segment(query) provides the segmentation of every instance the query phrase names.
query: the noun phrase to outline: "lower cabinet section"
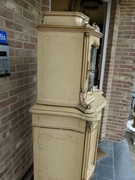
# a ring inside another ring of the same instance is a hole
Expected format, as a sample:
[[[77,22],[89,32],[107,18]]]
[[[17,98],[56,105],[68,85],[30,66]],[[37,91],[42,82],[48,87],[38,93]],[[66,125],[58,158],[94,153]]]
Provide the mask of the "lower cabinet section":
[[[71,110],[70,108],[66,111],[62,109],[53,109],[53,111],[36,106],[37,107],[31,109],[33,121],[33,135],[34,157],[34,180],[87,180],[92,177],[95,166],[97,148],[98,134],[100,121],[93,121],[93,122],[85,120],[85,114],[79,111],[74,111],[70,112]]]

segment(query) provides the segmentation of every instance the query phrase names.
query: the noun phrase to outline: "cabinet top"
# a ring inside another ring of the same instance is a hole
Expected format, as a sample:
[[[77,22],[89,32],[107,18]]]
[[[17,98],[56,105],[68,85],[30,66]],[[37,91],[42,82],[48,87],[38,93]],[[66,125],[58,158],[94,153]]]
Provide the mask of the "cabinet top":
[[[50,11],[44,13],[44,20],[43,24],[50,25],[59,25],[74,26],[84,26],[84,24],[89,23],[89,19],[90,19],[89,17],[80,12],[59,11],[51,11],[49,12]]]
[[[99,28],[96,24],[90,25],[89,24],[89,17],[80,12],[76,12],[58,11],[52,11],[48,12],[45,12],[44,15],[44,19],[43,24],[38,25],[37,28],[40,31],[63,31],[74,32],[89,33],[92,35],[97,37],[100,38],[103,36],[101,32],[100,34],[100,30]]]

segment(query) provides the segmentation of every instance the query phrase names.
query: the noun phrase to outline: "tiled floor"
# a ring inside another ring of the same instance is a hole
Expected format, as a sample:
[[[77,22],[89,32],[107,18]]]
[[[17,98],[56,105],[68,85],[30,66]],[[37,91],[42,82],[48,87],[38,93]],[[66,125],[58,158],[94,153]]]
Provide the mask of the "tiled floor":
[[[92,180],[135,180],[135,175],[131,158],[129,148],[128,143],[126,139],[123,139],[120,143],[118,142],[114,142],[106,140],[105,141],[101,141],[99,144],[100,149],[102,149],[107,155],[101,159],[97,161],[96,168]]]

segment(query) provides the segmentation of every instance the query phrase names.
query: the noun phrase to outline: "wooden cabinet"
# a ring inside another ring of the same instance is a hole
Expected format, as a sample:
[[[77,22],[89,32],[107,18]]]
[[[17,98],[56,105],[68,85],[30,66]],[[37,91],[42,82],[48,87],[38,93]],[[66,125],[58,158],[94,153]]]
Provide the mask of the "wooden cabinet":
[[[57,179],[62,180],[87,180],[92,176],[95,166],[98,138],[102,108],[106,105],[106,101],[102,95],[102,92],[95,87],[93,81],[96,55],[96,51],[99,46],[100,39],[102,35],[99,31],[97,26],[91,26],[88,24],[89,18],[81,13],[75,12],[46,12],[45,15],[43,24],[37,26],[38,36],[38,58],[37,65],[38,63],[37,88],[37,103],[30,110],[32,113],[33,139],[34,157],[34,176],[35,180],[53,180]]]

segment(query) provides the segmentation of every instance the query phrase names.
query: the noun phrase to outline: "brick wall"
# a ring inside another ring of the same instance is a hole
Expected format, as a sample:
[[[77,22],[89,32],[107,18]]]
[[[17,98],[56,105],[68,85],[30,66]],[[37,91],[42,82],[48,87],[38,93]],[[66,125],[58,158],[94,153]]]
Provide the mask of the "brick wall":
[[[10,49],[10,53],[11,75],[7,77],[1,77],[0,80],[0,180],[20,180],[26,172],[31,165],[33,161],[32,142],[31,119],[31,115],[29,112],[30,107],[35,103],[36,99],[36,77],[37,45],[37,38],[36,25],[42,23],[43,11],[48,11],[49,7],[49,0],[0,0],[0,30],[3,30],[7,32],[7,37]]]
[[[135,1],[127,0],[123,0],[119,1],[113,0],[112,2],[111,15],[108,44],[107,53],[104,82],[103,88],[108,104],[104,110],[103,115],[101,138],[105,138],[115,140],[120,140],[124,136],[130,108],[131,97],[131,93],[133,89],[134,75],[135,75],[133,70],[134,66],[135,54],[135,37],[134,33],[135,27],[135,19],[134,15],[135,7]]]

